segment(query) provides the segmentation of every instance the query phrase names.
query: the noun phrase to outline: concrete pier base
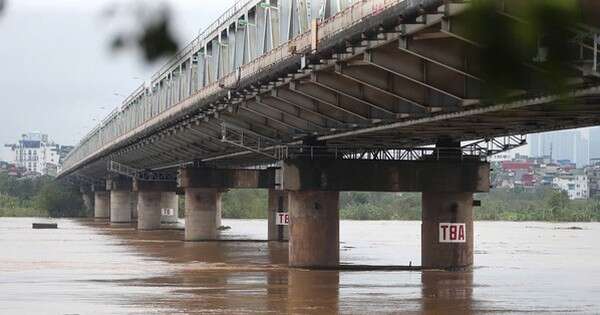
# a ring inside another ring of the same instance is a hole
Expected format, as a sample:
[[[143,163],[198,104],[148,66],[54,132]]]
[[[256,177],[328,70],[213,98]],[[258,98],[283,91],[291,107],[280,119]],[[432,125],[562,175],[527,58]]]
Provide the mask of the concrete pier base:
[[[138,192],[134,191],[130,193],[132,194],[131,195],[130,198],[131,202],[132,220],[134,220],[135,221],[138,217]]]
[[[471,269],[473,265],[473,193],[468,192],[458,193],[424,192],[422,195],[422,264],[423,268],[432,269],[440,269],[456,271],[467,270]],[[442,234],[449,233],[445,227],[439,227],[444,223],[464,223],[464,241],[448,242],[447,237],[440,236]]]
[[[172,209],[173,213],[172,215],[161,215],[160,221],[163,223],[178,223],[179,207],[179,198],[176,192],[161,192],[161,202],[160,209]]]
[[[132,220],[132,213],[131,192],[123,190],[110,190],[110,223],[130,223]]]
[[[84,206],[87,211],[94,211],[94,196],[89,192],[86,192],[82,193],[82,198]]]
[[[141,191],[137,193],[138,197],[138,203],[137,203],[139,212],[138,213],[137,228],[140,230],[152,230],[160,228],[161,220],[161,192],[149,191]]]
[[[289,206],[288,208],[289,201],[288,192],[281,190],[269,189],[268,194],[268,241],[284,241],[289,240],[289,230],[288,226],[277,225],[277,213],[282,212],[288,212]]]
[[[217,239],[218,234],[217,217],[220,194],[217,188],[185,188],[185,202],[186,206],[185,213],[185,240],[189,241],[212,240]]]
[[[95,191],[94,194],[94,218],[101,218],[105,219],[110,217],[110,192],[106,191]]]
[[[290,215],[289,236],[289,265],[293,267],[320,268],[331,268],[339,266],[339,192],[335,191],[289,191],[289,211]]]

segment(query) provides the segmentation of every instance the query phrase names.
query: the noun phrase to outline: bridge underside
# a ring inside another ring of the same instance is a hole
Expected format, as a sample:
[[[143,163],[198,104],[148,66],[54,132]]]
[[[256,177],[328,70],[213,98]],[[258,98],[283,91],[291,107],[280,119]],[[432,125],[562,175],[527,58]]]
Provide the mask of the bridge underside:
[[[439,139],[470,140],[596,125],[600,124],[600,82],[597,74],[591,70],[592,50],[584,38],[577,48],[581,48],[581,62],[567,73],[570,92],[562,95],[541,94],[536,88],[539,69],[527,64],[515,71],[526,71],[531,89],[511,91],[511,97],[492,100],[484,97],[486,85],[480,65],[480,44],[467,38],[460,17],[467,4],[451,4],[430,8],[404,21],[390,26],[388,22],[399,12],[386,11],[361,27],[362,31],[342,39],[334,37],[322,42],[314,54],[299,54],[283,65],[271,65],[260,78],[239,79],[236,86],[222,86],[221,96],[197,103],[194,110],[176,120],[149,126],[142,134],[112,144],[110,151],[103,152],[76,171],[82,175],[101,179],[107,173],[106,162],[110,160],[142,169],[175,169],[180,164],[196,161],[223,166],[244,166],[268,164],[285,158],[288,148],[305,144],[309,138],[314,145],[399,148],[431,145]],[[509,19],[519,20],[506,12],[498,12]],[[292,41],[288,50],[296,49]]]

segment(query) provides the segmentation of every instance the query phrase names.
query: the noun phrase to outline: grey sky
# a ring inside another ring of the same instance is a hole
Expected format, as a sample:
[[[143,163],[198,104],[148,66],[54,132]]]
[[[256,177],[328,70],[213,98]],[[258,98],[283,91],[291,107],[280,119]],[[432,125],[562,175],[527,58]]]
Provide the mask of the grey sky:
[[[114,94],[127,95],[149,78],[161,64],[146,65],[138,52],[131,51],[115,54],[109,48],[111,37],[120,26],[134,24],[135,20],[124,11],[138,4],[156,5],[157,1],[57,0],[8,0],[7,6],[0,18],[0,115],[0,160],[8,158],[8,153],[2,144],[15,142],[21,134],[30,131],[42,131],[60,144],[74,144],[95,125],[94,119],[99,120],[120,103],[123,97]],[[235,0],[172,0],[164,2],[170,3],[176,34],[182,45],[193,39],[200,29],[208,25],[233,4]],[[107,19],[102,13],[116,6],[122,12],[116,19]]]

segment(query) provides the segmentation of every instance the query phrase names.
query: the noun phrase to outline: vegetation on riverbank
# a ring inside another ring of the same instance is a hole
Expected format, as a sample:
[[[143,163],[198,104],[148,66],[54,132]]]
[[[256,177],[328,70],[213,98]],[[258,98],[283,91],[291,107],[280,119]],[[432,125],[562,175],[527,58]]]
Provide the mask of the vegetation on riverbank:
[[[482,206],[475,208],[475,220],[529,221],[562,221],[581,222],[600,221],[600,200],[569,200],[566,193],[548,188],[540,188],[533,190],[511,189],[494,189],[490,193],[478,194],[474,198],[481,200]],[[74,187],[67,186],[55,181],[49,177],[43,177],[32,179],[16,179],[0,173],[0,216],[33,216],[78,217],[91,215],[84,210],[79,191]],[[421,196],[417,193],[390,193],[344,192],[340,194],[340,218],[350,220],[421,220]],[[222,200],[223,218],[265,219],[267,215],[267,191],[263,189],[230,190],[224,194]],[[180,208],[184,210],[184,203],[181,202]]]
[[[52,178],[46,176],[34,178],[17,178],[11,177],[5,174],[0,174],[0,217],[6,216],[15,217],[76,217],[87,216],[88,214],[84,209],[81,196],[78,190],[74,187],[68,186],[56,181]]]
[[[581,222],[600,221],[600,200],[569,200],[566,193],[548,188],[542,188],[534,190],[510,189],[494,189],[490,193],[478,194],[474,197],[482,201],[481,207],[475,207],[475,220],[536,221],[560,221]],[[345,192],[340,194],[340,218],[350,220],[421,220],[421,197],[419,193],[380,193],[358,192]],[[263,190],[232,190],[223,196],[223,216],[229,218],[266,218],[266,211],[267,193]]]

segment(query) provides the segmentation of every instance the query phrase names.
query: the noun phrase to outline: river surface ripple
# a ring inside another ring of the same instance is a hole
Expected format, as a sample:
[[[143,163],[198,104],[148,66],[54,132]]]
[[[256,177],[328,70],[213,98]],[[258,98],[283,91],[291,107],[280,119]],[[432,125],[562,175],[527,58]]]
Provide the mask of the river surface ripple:
[[[112,228],[103,221],[67,219],[58,220],[58,230],[33,230],[30,224],[44,220],[28,218],[0,218],[0,314],[242,314],[255,313],[336,314],[513,314],[517,313],[600,314],[600,223],[572,224],[547,223],[475,222],[475,271],[465,273],[390,271],[311,271],[287,268],[287,243],[237,241],[266,239],[267,226],[264,220],[222,220],[233,229],[222,233],[223,242],[182,242],[183,231],[177,229],[141,232],[127,225]],[[341,221],[341,263],[363,265],[420,265],[420,221]],[[575,225],[584,229],[567,229]]]

